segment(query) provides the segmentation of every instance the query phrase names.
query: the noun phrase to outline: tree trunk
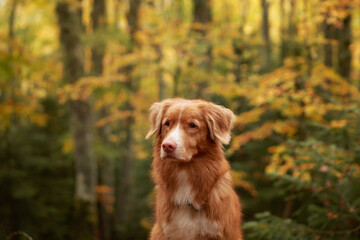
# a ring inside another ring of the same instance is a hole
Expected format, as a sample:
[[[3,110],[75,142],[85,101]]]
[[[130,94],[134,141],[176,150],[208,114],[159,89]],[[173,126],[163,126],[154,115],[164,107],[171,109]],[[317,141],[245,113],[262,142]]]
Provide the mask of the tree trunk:
[[[328,24],[325,19],[324,24],[323,22],[324,30],[324,35],[326,43],[324,45],[324,64],[329,67],[332,67],[333,65],[333,47],[331,41],[334,40],[335,35],[334,34],[335,29],[333,25],[332,24]]]
[[[185,21],[183,20],[187,17],[186,16],[184,12],[184,1],[182,0],[177,0],[179,1],[174,1],[171,3],[175,6],[176,10],[176,17],[179,22]]]
[[[107,201],[108,197],[112,195],[111,191],[106,193],[100,192],[98,195],[97,209],[99,226],[100,240],[112,240],[112,215],[108,209],[112,207],[110,203]],[[114,185],[114,168],[111,160],[104,156],[98,155],[98,186],[106,186],[112,189]],[[93,33],[97,35],[99,31],[106,27],[106,4],[105,0],[94,0],[93,5],[93,10],[91,14]],[[91,48],[92,66],[92,75],[99,76],[103,74],[103,60],[105,53],[105,43],[100,40]],[[109,140],[109,135],[111,131],[109,124],[99,128],[98,127],[97,132],[102,144],[108,148],[111,148]],[[107,109],[102,109],[97,114],[99,119],[106,117],[108,113]]]
[[[233,40],[232,44],[236,58],[234,64],[234,68],[235,82],[239,84],[244,75],[242,72],[241,67],[244,61],[243,55],[244,45],[243,41],[244,37],[244,27],[246,23],[247,15],[247,9],[249,2],[248,0],[243,0],[242,3],[243,3],[242,7],[241,16],[241,21],[239,29],[240,37]]]
[[[115,213],[114,217],[115,231],[115,235],[114,239],[123,239],[122,231],[126,230],[126,224],[128,216],[130,185],[130,181],[132,166],[132,162],[134,158],[133,148],[134,140],[132,133],[135,120],[132,114],[133,114],[134,107],[131,101],[131,96],[136,92],[139,85],[138,80],[134,78],[132,74],[134,66],[133,65],[129,65],[122,70],[126,75],[126,81],[125,85],[127,92],[127,99],[124,104],[124,110],[125,110],[131,113],[123,122],[123,141],[121,145],[123,146],[123,153],[121,161],[117,161],[116,166],[115,187]],[[127,52],[128,54],[136,50],[139,43],[137,42],[135,34],[139,29],[139,13],[141,2],[141,0],[129,0],[129,11],[127,16],[130,38],[132,42]]]
[[[82,20],[83,16],[83,12],[82,3],[83,0],[75,0],[77,1],[76,4],[76,9],[78,10],[76,10],[80,23],[80,27],[83,33],[84,32],[86,31],[86,27]]]
[[[271,58],[271,51],[269,31],[269,15],[268,11],[269,7],[269,3],[265,0],[261,0],[262,10],[262,52],[264,53],[264,57],[260,57],[261,61],[261,66],[262,72],[267,72],[270,70]]]
[[[101,27],[105,27],[106,25],[105,4],[105,0],[94,0],[93,4],[92,19],[93,32],[96,34],[99,30]],[[95,75],[101,75],[103,71],[103,63],[102,63],[104,56],[105,49],[105,45],[103,41],[102,40],[98,40],[95,45],[91,50],[92,54],[92,70]]]
[[[179,97],[179,86],[181,71],[181,66],[179,66],[179,63],[176,67],[174,77],[173,95],[173,97]]]
[[[233,41],[233,45],[234,53],[236,54],[236,58],[234,64],[234,69],[235,81],[236,83],[240,83],[242,76],[241,68],[243,57],[243,47],[241,41],[241,39],[234,39]]]
[[[206,39],[205,39],[209,25],[212,21],[212,17],[211,10],[210,0],[193,0],[193,20],[194,26],[197,25],[195,32],[201,33],[202,39],[199,41],[206,42]],[[213,46],[209,45],[206,50],[202,60],[199,67],[203,69],[203,71],[210,72],[211,68],[212,58],[212,47]],[[195,97],[198,98],[203,98],[203,93],[208,84],[208,79],[199,79],[197,91]]]
[[[122,0],[115,0],[114,7],[114,28],[117,29],[118,27],[118,23],[120,15],[120,1]]]
[[[18,0],[13,0],[11,3],[8,24],[8,53],[11,59],[12,57],[13,59],[14,52],[15,32],[15,27],[16,11],[18,3]],[[15,78],[16,73],[16,69],[13,63],[11,61],[11,69],[12,71],[9,80],[10,89],[9,93],[6,93],[6,91],[2,92],[0,100],[2,102],[6,100],[8,96],[9,97],[14,100],[15,96],[14,92],[17,88],[16,77]],[[14,118],[16,117],[11,117]]]
[[[284,61],[287,56],[288,52],[288,32],[284,29],[286,29],[286,17],[284,4],[285,4],[284,0],[281,0],[280,5],[280,13],[281,25],[280,29],[281,45],[280,62],[280,66],[283,65]]]
[[[288,35],[287,44],[287,56],[285,57],[292,56],[290,57],[297,56],[301,56],[302,54],[302,43],[298,44],[296,40],[297,32],[296,24],[297,24],[297,4],[296,0],[290,0],[290,7],[291,5],[290,11],[288,17],[289,21],[288,28],[287,33],[288,31],[287,37]]]
[[[114,227],[114,239],[118,240],[122,240],[127,230],[127,224],[129,206],[130,184],[131,184],[130,180],[132,168],[132,162],[134,159],[133,147],[134,139],[132,133],[133,129],[133,125],[135,120],[132,116],[128,116],[122,123],[122,129],[121,133],[123,137],[121,145],[122,155],[120,160],[116,162],[115,171],[116,171],[115,180],[115,198]],[[130,100],[130,95],[128,95],[128,99],[125,103],[124,109],[132,113],[133,111],[133,107]],[[127,84],[127,90],[132,88]]]
[[[289,23],[288,28],[289,34],[289,38],[293,41],[295,36],[296,36],[297,31],[296,26],[296,21],[297,17],[296,12],[296,0],[290,0],[291,10],[290,8],[289,19]]]
[[[348,6],[343,7],[348,11],[348,15],[345,18],[342,23],[342,27],[337,30],[338,44],[338,70],[340,75],[346,80],[350,82],[351,71],[351,67],[352,53],[350,47],[352,40],[351,24],[352,18],[350,11],[350,7]],[[349,133],[347,129],[344,129],[343,134],[343,139],[344,149],[348,150],[350,144]]]
[[[162,61],[163,57],[162,50],[160,44],[155,44],[154,47],[158,55],[157,61],[158,67],[159,65],[158,76],[158,98],[159,100],[163,100],[165,97],[165,84],[163,74],[164,74],[164,70],[162,65]]]
[[[304,36],[304,42],[306,58],[307,73],[307,77],[309,77],[310,78],[313,66],[313,62],[311,44],[309,40],[309,34],[306,34],[306,36]],[[309,23],[309,19],[312,19],[312,14],[308,12],[311,11],[311,5],[309,8],[309,2],[308,0],[304,0],[303,7],[304,5],[304,16],[306,16],[305,22],[307,30],[308,29],[310,29]]]
[[[95,189],[97,178],[96,162],[93,151],[92,144],[93,139],[92,132],[93,121],[92,120],[92,113],[90,103],[84,100],[70,100],[70,111],[72,116],[72,120],[75,148],[75,168],[76,174],[75,189],[76,209],[74,213],[75,218],[74,222],[78,224],[77,231],[73,233],[75,239],[83,239],[88,238],[93,235],[96,228],[96,222],[94,221],[96,214]],[[61,1],[57,3],[56,11],[60,28],[60,42],[63,48],[64,60],[64,75],[69,83],[76,83],[84,74],[84,59],[82,43],[80,39],[81,35],[81,23],[78,15],[75,9],[66,2]],[[76,222],[83,221],[87,218],[87,222]]]
[[[195,23],[199,23],[205,25],[204,27],[206,27],[206,25],[212,22],[212,18],[210,1],[208,0],[193,0],[193,15],[194,19],[193,22]],[[205,34],[207,32],[205,31],[201,31]]]
[[[135,34],[139,29],[139,11],[141,3],[141,0],[129,0],[130,4],[129,11],[127,15],[127,19],[129,27],[130,34],[130,38],[131,38],[133,44],[138,44],[135,38]]]
[[[18,0],[13,0],[11,6],[9,18],[8,32],[9,44],[9,54],[11,55],[13,50],[12,46],[14,38],[15,38],[14,28],[15,22],[16,11]]]
[[[2,179],[4,186],[7,186],[7,189],[2,189],[3,194],[5,194],[6,198],[6,202],[8,202],[8,210],[7,219],[8,224],[7,229],[10,232],[14,232],[18,230],[18,216],[19,216],[14,199],[13,194],[11,194],[12,190],[17,186],[14,182],[13,173],[16,168],[14,152],[12,144],[11,137],[13,131],[10,125],[5,128],[1,137],[4,139],[5,144],[3,152],[5,157],[2,161],[2,165],[3,171],[9,173],[4,175]],[[10,58],[13,58],[14,52],[13,46],[15,38],[15,28],[16,10],[18,5],[18,0],[13,0],[11,3],[8,24],[8,54]],[[10,93],[2,91],[0,95],[0,104],[10,100],[12,101],[16,101],[15,93],[16,85],[15,71],[15,67],[16,66],[12,65],[12,72],[10,76],[9,75]],[[15,113],[11,114],[11,119],[12,125],[17,126],[17,119]]]
[[[351,22],[351,16],[349,11],[349,14],[343,21],[343,25],[342,28],[338,29],[337,33],[339,45],[338,50],[338,67],[340,75],[346,79],[348,81],[350,81],[351,65],[352,53],[350,49],[351,41],[352,43]]]

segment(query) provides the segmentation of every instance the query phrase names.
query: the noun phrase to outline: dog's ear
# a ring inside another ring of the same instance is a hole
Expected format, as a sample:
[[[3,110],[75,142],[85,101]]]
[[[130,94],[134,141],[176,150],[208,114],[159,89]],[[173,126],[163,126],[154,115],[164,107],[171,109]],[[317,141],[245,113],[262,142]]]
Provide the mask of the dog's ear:
[[[207,125],[208,127],[210,136],[212,140],[218,139],[221,143],[226,144],[230,142],[231,137],[230,132],[232,125],[233,121],[235,120],[235,116],[232,111],[222,106],[210,103],[209,102],[209,107],[205,108],[206,113],[205,113]]]
[[[157,103],[153,103],[149,111],[150,112],[149,116],[150,126],[151,124],[150,129],[145,138],[146,139],[148,139],[157,133],[160,134],[161,125],[161,121],[163,112],[163,102],[155,102]]]

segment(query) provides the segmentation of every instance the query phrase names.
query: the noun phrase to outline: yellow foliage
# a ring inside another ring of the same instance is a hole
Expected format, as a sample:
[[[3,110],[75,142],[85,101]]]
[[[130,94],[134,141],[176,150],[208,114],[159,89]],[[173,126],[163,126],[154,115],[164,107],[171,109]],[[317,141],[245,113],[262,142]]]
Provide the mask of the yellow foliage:
[[[140,225],[145,229],[150,230],[153,224],[152,223],[148,218],[142,218],[140,221]]]
[[[265,112],[276,112],[285,118],[284,120],[268,121],[249,131],[238,135],[233,138],[232,145],[229,152],[232,153],[251,140],[259,140],[270,136],[276,133],[290,138],[296,134],[300,122],[304,123],[307,119],[315,122],[326,128],[342,128],[348,125],[351,130],[355,128],[354,122],[343,118],[341,114],[339,119],[333,119],[329,124],[324,118],[327,114],[345,111],[353,115],[354,119],[359,117],[355,114],[352,114],[350,109],[354,109],[360,107],[360,94],[356,87],[350,84],[332,70],[322,65],[316,66],[313,70],[310,79],[303,79],[301,71],[296,70],[295,66],[304,62],[303,58],[294,58],[285,60],[285,66],[274,71],[264,76],[260,79],[256,78],[252,79],[252,83],[244,83],[241,89],[236,92],[238,94],[249,99],[253,108],[249,111],[243,113],[238,116],[235,122],[235,128],[242,130],[246,124],[259,121]],[[330,94],[334,101],[329,101],[325,94]]]
[[[320,105],[310,104],[311,105],[306,105],[304,111],[306,116],[309,118],[319,122],[323,122],[324,121],[323,116],[326,113],[326,109],[324,105]]]
[[[127,110],[118,110],[116,111],[115,111],[109,115],[105,117],[104,117],[96,122],[95,125],[97,127],[101,127],[109,123],[111,123],[117,120],[124,119],[132,115],[133,114],[131,111]]]
[[[286,148],[287,147],[283,144],[279,144],[281,145],[272,146],[268,148],[268,152],[275,154],[274,153],[280,154],[284,152],[285,152]]]
[[[134,151],[136,155],[136,158],[140,160],[148,160],[150,155],[152,154],[146,151],[144,151],[143,146],[140,144],[138,144],[134,146]],[[142,138],[143,138],[143,136],[145,135],[141,134]]]
[[[303,109],[300,105],[300,104],[296,102],[294,102],[287,104],[287,105],[282,111],[282,113],[286,116],[299,116],[303,113]]]
[[[244,133],[234,137],[230,148],[229,151],[230,155],[232,153],[251,140],[260,140],[268,137],[271,135],[275,132],[281,134],[283,134],[289,136],[293,136],[297,131],[297,125],[296,121],[290,120],[286,121],[282,121],[278,120],[274,122],[266,122],[259,127],[257,128],[252,131],[246,132]]]
[[[230,149],[229,148],[228,152],[230,155],[235,151],[238,150],[241,146],[245,145],[251,138],[251,134],[249,133],[246,133],[233,137],[232,143]]]
[[[108,105],[112,104],[116,101],[116,97],[114,93],[110,92],[108,92],[103,95],[105,96],[103,96],[95,102],[94,107],[97,110],[99,110],[104,107]]]
[[[113,143],[117,143],[119,140],[119,139],[118,135],[112,134],[110,134],[108,138],[109,141]]]
[[[0,105],[0,115],[1,129],[6,129],[13,119],[16,115],[22,119],[26,119],[40,127],[44,127],[47,123],[48,119],[48,115],[41,112],[41,108],[37,100],[31,97],[26,98],[27,103],[18,102],[11,100],[4,103]]]
[[[48,119],[48,115],[46,114],[39,114],[35,113],[28,116],[30,117],[30,121],[33,122],[40,127],[44,127],[47,123]]]
[[[263,113],[264,113],[265,109],[264,107],[259,107],[261,108],[255,108],[247,112],[242,113],[241,115],[237,117],[234,123],[234,125],[239,125],[241,126],[250,123],[257,122]]]
[[[333,128],[337,129],[342,128],[346,126],[348,122],[347,120],[334,120],[330,122],[330,126]]]
[[[270,147],[268,150],[271,154],[270,161],[266,169],[266,173],[273,173],[281,175],[288,174],[292,175],[294,178],[298,178],[304,181],[311,181],[313,172],[314,170],[332,175],[339,179],[342,179],[350,173],[355,177],[360,175],[360,169],[358,164],[348,164],[344,166],[344,162],[353,161],[354,157],[352,152],[339,149],[334,149],[332,145],[328,145],[320,142],[316,142],[310,147],[300,147],[292,150],[293,145],[289,144],[282,144]],[[320,167],[313,159],[321,154],[322,161],[324,161]]]
[[[296,126],[298,125],[296,121],[292,120],[284,121],[277,120],[273,125],[274,131],[280,134],[286,135],[289,137],[293,136],[297,131],[298,127]]]
[[[309,172],[306,172],[302,174],[301,173],[300,178],[303,182],[304,181],[310,182],[312,180],[311,176]]]
[[[74,143],[73,138],[67,138],[64,142],[62,148],[62,152],[65,153],[69,153],[73,151],[74,147]]]
[[[274,146],[269,148],[269,152],[274,154],[271,156],[271,160],[270,162],[267,166],[265,170],[265,172],[270,174],[274,173],[282,175],[286,174],[291,173],[292,177],[299,178],[304,181],[311,181],[311,176],[307,171],[307,170],[311,170],[314,166],[314,164],[312,163],[295,164],[294,161],[295,159],[291,156],[289,154],[285,153],[286,149],[286,145],[280,144],[282,145]]]
[[[273,173],[277,172],[277,170],[281,163],[280,155],[277,153],[275,153],[275,154],[271,156],[271,160],[269,164],[266,166],[265,171],[267,173]]]
[[[69,100],[87,100],[91,95],[95,89],[100,88],[110,88],[114,83],[119,82],[125,82],[125,74],[112,74],[114,75],[102,76],[90,76],[84,77],[80,79],[75,83],[66,85],[62,89],[58,89],[57,93],[59,98],[59,103],[62,104]]]
[[[279,166],[278,165],[277,173],[281,175],[285,174],[290,170],[292,170],[295,166],[293,157],[290,156],[286,154],[284,156],[283,154],[282,160],[285,162]]]
[[[231,174],[233,180],[233,184],[235,187],[239,187],[249,192],[253,197],[257,196],[257,192],[254,186],[249,182],[243,179],[248,175],[245,172],[233,170],[232,169]]]

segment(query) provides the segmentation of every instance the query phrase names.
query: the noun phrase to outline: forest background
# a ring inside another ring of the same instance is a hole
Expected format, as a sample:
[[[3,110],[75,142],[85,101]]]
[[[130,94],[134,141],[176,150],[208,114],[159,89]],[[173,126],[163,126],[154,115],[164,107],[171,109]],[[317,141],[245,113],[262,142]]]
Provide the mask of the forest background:
[[[0,239],[102,239],[146,239],[152,224],[153,186],[150,177],[152,142],[143,140],[148,128],[148,109],[152,103],[169,97],[202,98],[225,106],[233,110],[237,116],[234,126],[232,143],[224,149],[233,169],[234,185],[243,205],[245,239],[262,239],[360,239],[360,1],[348,0],[80,0],[0,0]]]

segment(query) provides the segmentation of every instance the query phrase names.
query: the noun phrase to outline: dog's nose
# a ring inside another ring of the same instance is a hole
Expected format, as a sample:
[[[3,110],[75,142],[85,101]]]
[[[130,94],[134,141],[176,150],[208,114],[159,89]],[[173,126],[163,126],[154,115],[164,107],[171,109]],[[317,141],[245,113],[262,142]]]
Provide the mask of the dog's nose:
[[[167,153],[174,152],[177,146],[175,142],[171,141],[167,141],[162,144],[163,150]]]

